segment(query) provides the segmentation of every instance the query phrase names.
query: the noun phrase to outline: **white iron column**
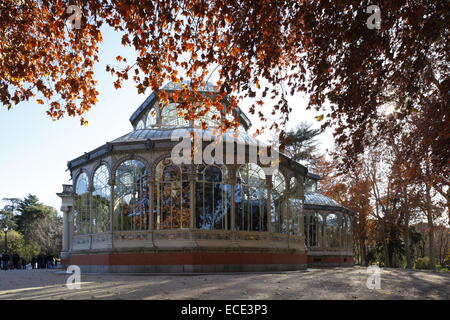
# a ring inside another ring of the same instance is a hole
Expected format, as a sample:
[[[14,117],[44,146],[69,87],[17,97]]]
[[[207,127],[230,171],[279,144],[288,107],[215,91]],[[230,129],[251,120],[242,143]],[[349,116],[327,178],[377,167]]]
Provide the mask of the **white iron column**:
[[[63,231],[62,252],[68,252],[70,248],[69,240],[70,232],[69,228],[70,224],[69,223],[71,207],[62,207],[61,210],[63,213]]]

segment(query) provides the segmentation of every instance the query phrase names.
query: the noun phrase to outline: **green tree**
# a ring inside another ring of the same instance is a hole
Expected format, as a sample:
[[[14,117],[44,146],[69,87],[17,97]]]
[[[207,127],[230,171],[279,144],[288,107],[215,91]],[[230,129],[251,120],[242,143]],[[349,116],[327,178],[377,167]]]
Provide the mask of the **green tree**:
[[[6,202],[8,202],[8,204],[4,206],[3,210],[11,211],[14,215],[18,213],[18,207],[21,201],[21,199],[19,198],[3,198],[2,200]]]
[[[14,217],[17,224],[17,229],[24,237],[26,243],[30,245],[36,245],[39,249],[40,253],[55,255],[59,254],[61,244],[62,232],[61,230],[62,220],[58,215],[57,211],[53,208],[40,203],[38,198],[34,195],[27,195],[19,204],[18,209],[19,213]]]
[[[4,251],[9,252],[9,250],[7,250],[11,247],[8,245],[8,233],[15,227],[15,223],[13,215],[13,212],[9,210],[2,209],[0,212],[0,227],[1,227],[4,234],[3,240],[2,242]]]
[[[285,152],[293,159],[309,167],[316,168],[319,158],[318,151],[318,142],[315,138],[321,134],[322,130],[320,129],[313,129],[311,124],[309,124],[306,122],[300,122],[295,129],[288,131],[284,140]]]

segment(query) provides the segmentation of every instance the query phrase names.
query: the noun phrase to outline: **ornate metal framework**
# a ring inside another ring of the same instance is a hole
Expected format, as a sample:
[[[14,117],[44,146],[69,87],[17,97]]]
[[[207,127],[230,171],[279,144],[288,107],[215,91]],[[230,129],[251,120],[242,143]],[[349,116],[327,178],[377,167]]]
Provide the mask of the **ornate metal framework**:
[[[207,164],[175,165],[170,158],[170,151],[177,142],[171,141],[171,134],[177,127],[192,125],[179,116],[176,104],[172,103],[162,110],[155,108],[157,101],[153,93],[134,114],[130,120],[134,127],[134,131],[69,162],[69,167],[74,181],[73,192],[60,194],[65,202],[71,196],[74,202],[64,207],[64,253],[69,256],[78,253],[123,251],[132,250],[186,250],[190,248],[207,248],[217,250],[271,250],[275,252],[314,253],[327,255],[331,252],[351,256],[351,226],[352,212],[334,201],[316,192],[314,188],[319,177],[309,173],[306,168],[282,154],[278,168],[268,175],[259,161],[240,164]],[[245,125],[240,128],[240,137],[237,141],[247,154],[255,140],[246,134],[246,129],[251,124],[241,115]],[[213,114],[205,114],[205,121],[212,126],[217,120]],[[169,87],[165,90],[175,90],[177,86]],[[210,134],[208,139],[214,139],[214,134]]]

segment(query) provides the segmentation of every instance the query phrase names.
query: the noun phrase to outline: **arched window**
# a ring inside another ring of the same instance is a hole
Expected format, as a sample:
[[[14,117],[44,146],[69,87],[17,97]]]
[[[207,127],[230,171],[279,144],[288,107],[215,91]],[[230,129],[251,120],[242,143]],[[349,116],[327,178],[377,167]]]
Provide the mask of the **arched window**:
[[[301,191],[301,187],[298,181],[295,177],[292,177],[290,181],[289,195],[288,208],[288,217],[290,217],[290,234],[296,235],[300,235],[304,232],[301,229],[301,225],[300,221],[302,213],[302,209],[303,207],[301,198],[302,196]]]
[[[331,213],[326,217],[325,224],[325,232],[326,246],[329,247],[339,247],[339,242],[340,234],[339,229],[340,221],[339,217],[335,214]]]
[[[140,120],[137,125],[136,128],[136,130],[145,129],[145,125],[144,120]]]
[[[179,103],[170,103],[170,104],[162,108],[161,113],[161,121],[162,125],[179,127],[180,126],[189,126],[189,122],[184,119],[184,116],[182,112],[177,108],[178,104]]]
[[[155,197],[156,203],[156,225],[157,229],[189,228],[190,224],[190,184],[188,178],[188,170],[186,166],[180,167],[172,163],[171,158],[167,158],[158,163],[156,170],[156,193]]]
[[[231,188],[230,184],[227,183],[227,172],[225,167],[221,168],[213,165],[201,165],[197,167],[197,179],[195,193],[195,201],[196,223],[198,229],[203,229],[212,230],[210,229],[226,230],[229,228],[230,222]]]
[[[78,176],[76,183],[75,190],[76,195],[74,205],[74,234],[88,234],[91,232],[90,227],[90,202],[89,183],[89,179],[87,174],[84,172]]]
[[[283,233],[287,233],[288,229],[287,211],[286,194],[286,183],[285,179],[283,175],[279,170],[275,170],[272,175],[272,190],[271,221],[273,228],[272,232]]]
[[[237,176],[237,181],[235,189],[235,198],[236,230],[255,231],[267,231],[267,192],[264,171],[257,164],[249,163],[241,166],[238,171]]]
[[[96,233],[105,232],[110,230],[110,209],[111,193],[111,189],[108,183],[109,179],[109,171],[105,165],[101,165],[101,166],[97,168],[94,174],[93,180],[93,184],[94,190],[92,194],[91,203],[91,213],[92,233]]]
[[[152,128],[151,127],[157,124],[157,113],[155,107],[148,112],[146,123],[146,127],[148,128]]]
[[[322,215],[316,212],[310,212],[304,216],[305,224],[305,235],[306,243],[308,247],[318,247],[322,246],[322,238],[323,220]]]
[[[126,160],[120,164],[116,171],[116,175],[114,191],[115,195],[114,216],[114,230],[143,230],[148,229],[149,199],[147,176],[147,171],[144,164],[140,161],[136,160]]]

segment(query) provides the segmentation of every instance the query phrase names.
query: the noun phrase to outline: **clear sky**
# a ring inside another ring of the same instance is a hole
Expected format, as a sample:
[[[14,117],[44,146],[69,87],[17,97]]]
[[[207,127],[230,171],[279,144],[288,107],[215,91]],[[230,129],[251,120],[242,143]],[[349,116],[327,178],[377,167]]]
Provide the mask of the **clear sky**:
[[[22,198],[30,193],[37,195],[42,202],[59,210],[61,202],[55,193],[62,191],[62,184],[71,183],[69,173],[67,169],[67,162],[107,142],[126,134],[133,129],[128,119],[134,111],[145,99],[150,92],[138,95],[136,89],[131,81],[127,83],[119,90],[114,89],[112,76],[104,71],[107,63],[114,63],[116,55],[123,55],[129,62],[134,55],[132,49],[124,49],[120,44],[120,35],[113,31],[106,31],[103,35],[104,40],[100,49],[100,60],[95,69],[100,94],[98,103],[85,117],[89,122],[89,126],[80,126],[79,119],[69,117],[53,122],[45,112],[49,107],[32,102],[19,104],[9,111],[4,106],[0,105],[0,199],[13,197]],[[308,121],[318,128],[319,124],[314,120],[315,112],[305,111],[307,101],[301,97],[293,97],[288,100],[294,108],[287,128],[291,128],[301,121]],[[329,130],[321,136],[321,147],[322,151],[332,146],[332,138]],[[240,106],[253,122],[254,127],[258,127],[258,118],[248,114],[248,108],[244,102]],[[0,202],[0,207],[5,204]]]

